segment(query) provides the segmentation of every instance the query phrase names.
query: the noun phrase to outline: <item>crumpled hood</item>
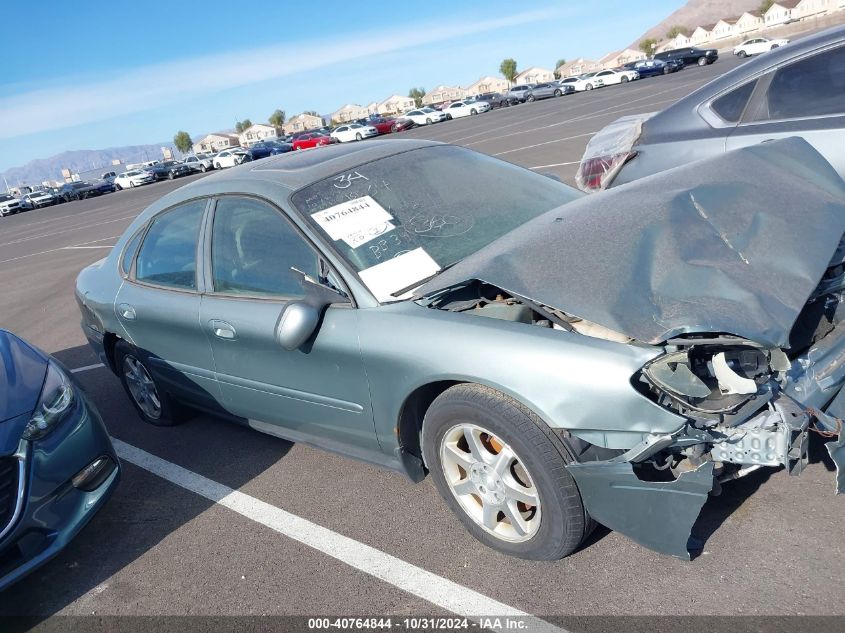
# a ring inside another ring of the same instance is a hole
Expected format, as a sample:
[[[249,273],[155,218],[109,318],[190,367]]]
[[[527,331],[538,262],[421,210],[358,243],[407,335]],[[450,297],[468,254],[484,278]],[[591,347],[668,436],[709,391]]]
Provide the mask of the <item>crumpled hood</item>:
[[[596,323],[643,342],[656,344],[683,333],[725,332],[770,346],[788,347],[790,329],[824,273],[845,231],[845,182],[815,149],[801,138],[790,138],[745,148],[654,175],[629,184],[578,199],[532,220],[443,272],[416,292],[421,296],[476,278],[505,290]]]
[[[38,401],[45,376],[48,362],[47,357],[7,331],[0,330],[0,422],[33,411]]]

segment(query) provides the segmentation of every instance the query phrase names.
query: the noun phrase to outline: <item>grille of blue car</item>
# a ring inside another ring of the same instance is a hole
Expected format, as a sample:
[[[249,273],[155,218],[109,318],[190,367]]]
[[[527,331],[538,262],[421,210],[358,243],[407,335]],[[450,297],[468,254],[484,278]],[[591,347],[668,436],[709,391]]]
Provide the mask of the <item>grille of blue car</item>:
[[[4,530],[12,519],[16,505],[18,488],[18,459],[11,457],[0,458],[0,533]]]

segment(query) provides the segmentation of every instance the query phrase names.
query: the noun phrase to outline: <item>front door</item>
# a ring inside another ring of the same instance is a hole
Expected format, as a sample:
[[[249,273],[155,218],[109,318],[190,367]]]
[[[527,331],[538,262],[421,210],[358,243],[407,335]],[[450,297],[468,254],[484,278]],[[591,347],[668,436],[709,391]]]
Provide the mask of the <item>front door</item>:
[[[211,344],[224,407],[234,415],[247,419],[252,426],[290,439],[311,441],[328,447],[335,446],[347,452],[378,450],[369,396],[369,390],[360,354],[356,310],[345,300],[328,308],[314,338],[298,349],[290,352],[275,341],[275,328],[285,304],[305,296],[298,276],[291,271],[292,266],[317,281],[320,275],[318,254],[283,214],[269,203],[248,197],[226,196],[216,202],[207,259],[210,263],[207,293],[202,298],[200,321]]]
[[[210,407],[219,397],[211,351],[199,322],[200,296],[198,292],[197,263],[199,236],[207,200],[197,200],[175,207],[156,216],[145,236],[127,280],[119,290],[115,303],[115,311],[130,341],[145,359],[148,366],[169,392],[180,398]]]

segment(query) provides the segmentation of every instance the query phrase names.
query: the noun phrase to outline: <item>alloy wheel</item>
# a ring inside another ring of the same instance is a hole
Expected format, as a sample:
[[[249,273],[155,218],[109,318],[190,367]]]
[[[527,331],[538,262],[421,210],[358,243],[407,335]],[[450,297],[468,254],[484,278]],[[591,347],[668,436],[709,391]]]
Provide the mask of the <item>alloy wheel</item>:
[[[530,475],[517,454],[509,445],[482,427],[473,424],[461,423],[452,427],[444,434],[440,447],[440,459],[445,480],[463,510],[477,525],[498,538],[511,542],[523,542],[532,538],[540,527],[541,507],[539,495]]]
[[[162,412],[161,401],[155,384],[142,363],[132,355],[125,355],[123,362],[123,372],[129,392],[136,404],[146,416],[152,419],[160,419]]]

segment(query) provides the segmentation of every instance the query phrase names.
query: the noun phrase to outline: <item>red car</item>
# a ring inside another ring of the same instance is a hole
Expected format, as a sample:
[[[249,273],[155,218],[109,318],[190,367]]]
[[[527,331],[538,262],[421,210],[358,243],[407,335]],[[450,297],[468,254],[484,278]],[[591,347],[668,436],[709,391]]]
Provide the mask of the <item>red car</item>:
[[[293,150],[298,150],[317,147],[330,144],[335,141],[330,136],[320,133],[304,133],[295,138],[292,143]]]
[[[390,118],[375,117],[370,119],[366,120],[366,125],[374,127],[379,131],[379,135],[391,133],[395,120]]]
[[[408,118],[400,118],[393,121],[391,129],[392,132],[400,132],[417,126],[415,122]]]

